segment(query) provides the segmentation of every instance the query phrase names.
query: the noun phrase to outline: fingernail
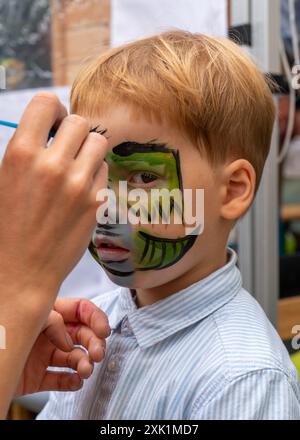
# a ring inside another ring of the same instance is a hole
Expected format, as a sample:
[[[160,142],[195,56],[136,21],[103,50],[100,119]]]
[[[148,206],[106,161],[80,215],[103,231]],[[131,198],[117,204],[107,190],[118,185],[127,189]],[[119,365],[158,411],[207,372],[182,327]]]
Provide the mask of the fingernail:
[[[78,389],[82,388],[83,384],[83,380],[81,379],[79,383],[78,382],[74,383],[72,383],[70,389],[73,391],[80,390]]]
[[[66,334],[66,339],[68,344],[71,349],[75,348],[74,347],[74,344],[72,339],[70,335],[67,333]]]
[[[101,359],[104,351],[104,355],[105,353],[105,348],[102,344],[98,342],[94,342],[92,346],[92,351],[94,352],[94,356],[96,356],[96,359]]]

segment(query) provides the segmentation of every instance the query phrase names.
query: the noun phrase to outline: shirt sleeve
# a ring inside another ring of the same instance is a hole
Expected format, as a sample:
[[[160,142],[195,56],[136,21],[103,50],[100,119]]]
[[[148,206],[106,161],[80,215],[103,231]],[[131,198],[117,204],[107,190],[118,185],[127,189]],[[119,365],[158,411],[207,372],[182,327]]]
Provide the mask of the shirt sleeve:
[[[220,391],[208,401],[204,402],[200,399],[195,403],[191,418],[195,420],[300,420],[300,395],[298,382],[279,370],[267,369],[246,374],[230,382]]]

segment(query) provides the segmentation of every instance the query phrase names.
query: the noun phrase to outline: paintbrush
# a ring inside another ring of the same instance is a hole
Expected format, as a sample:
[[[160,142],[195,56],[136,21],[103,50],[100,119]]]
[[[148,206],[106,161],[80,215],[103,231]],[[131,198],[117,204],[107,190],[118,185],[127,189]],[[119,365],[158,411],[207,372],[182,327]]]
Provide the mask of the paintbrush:
[[[2,120],[0,120],[0,125],[16,129],[18,126],[18,124]],[[53,129],[51,129],[49,133],[48,140],[53,137],[55,136],[57,130]]]

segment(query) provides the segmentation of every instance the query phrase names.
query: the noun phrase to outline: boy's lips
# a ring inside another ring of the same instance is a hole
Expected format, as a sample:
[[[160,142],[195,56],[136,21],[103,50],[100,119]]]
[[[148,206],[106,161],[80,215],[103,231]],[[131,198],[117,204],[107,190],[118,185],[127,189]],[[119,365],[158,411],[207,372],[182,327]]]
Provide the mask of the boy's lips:
[[[130,252],[131,251],[126,248],[120,246],[114,241],[105,237],[97,237],[95,241],[95,245],[97,249],[99,257],[100,257],[102,261],[119,261],[126,260],[129,256]]]

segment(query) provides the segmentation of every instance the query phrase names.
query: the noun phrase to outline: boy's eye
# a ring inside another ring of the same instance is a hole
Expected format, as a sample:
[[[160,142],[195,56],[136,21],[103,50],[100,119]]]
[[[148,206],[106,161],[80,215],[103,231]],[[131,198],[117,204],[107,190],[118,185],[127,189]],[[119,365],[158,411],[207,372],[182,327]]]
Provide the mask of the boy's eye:
[[[151,173],[147,172],[140,172],[133,175],[132,175],[129,181],[130,183],[137,184],[141,184],[146,185],[151,183],[157,180],[158,178],[157,176]]]

